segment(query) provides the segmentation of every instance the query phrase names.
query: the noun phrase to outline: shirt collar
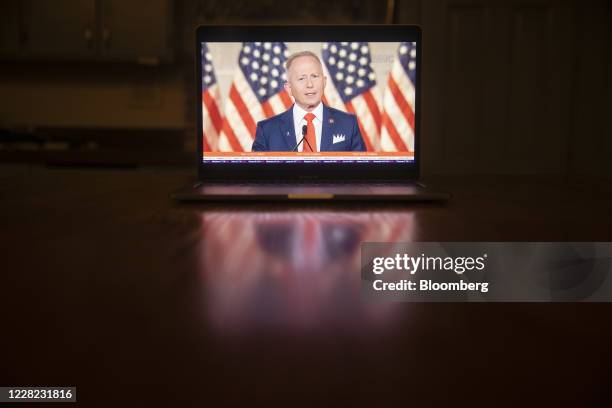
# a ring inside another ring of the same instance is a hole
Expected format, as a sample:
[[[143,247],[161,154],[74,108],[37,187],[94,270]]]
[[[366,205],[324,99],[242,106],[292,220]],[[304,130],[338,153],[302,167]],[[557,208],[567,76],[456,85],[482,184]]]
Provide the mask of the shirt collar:
[[[301,121],[308,112],[297,105],[299,104],[294,104],[293,110],[294,120],[297,124]],[[323,104],[321,101],[314,110],[310,111],[315,115],[315,118],[322,122],[323,120]]]

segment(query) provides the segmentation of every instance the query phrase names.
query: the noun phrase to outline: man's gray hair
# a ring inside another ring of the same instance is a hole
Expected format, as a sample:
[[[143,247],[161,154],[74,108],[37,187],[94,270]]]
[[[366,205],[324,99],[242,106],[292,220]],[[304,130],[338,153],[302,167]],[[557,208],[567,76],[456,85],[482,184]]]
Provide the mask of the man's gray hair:
[[[321,61],[318,56],[314,53],[310,51],[301,51],[299,52],[293,53],[293,54],[289,56],[285,63],[285,67],[287,72],[288,72],[290,67],[294,60],[300,57],[307,56],[309,56],[315,58],[321,66],[322,68],[322,64]]]

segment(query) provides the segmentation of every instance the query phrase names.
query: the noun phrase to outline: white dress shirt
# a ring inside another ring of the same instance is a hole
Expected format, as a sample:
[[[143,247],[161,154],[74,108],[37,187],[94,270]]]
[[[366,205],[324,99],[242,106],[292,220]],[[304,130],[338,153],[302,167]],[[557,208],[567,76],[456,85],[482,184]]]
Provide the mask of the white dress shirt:
[[[293,117],[295,129],[296,144],[303,138],[302,129],[304,125],[307,125],[307,121],[303,118],[308,112],[300,107],[296,104],[293,105]],[[323,111],[323,105],[321,101],[314,110],[311,111],[315,116],[313,123],[315,129],[316,141],[316,152],[320,151],[322,133]],[[297,147],[299,152],[303,152],[303,147],[306,143],[305,140]]]

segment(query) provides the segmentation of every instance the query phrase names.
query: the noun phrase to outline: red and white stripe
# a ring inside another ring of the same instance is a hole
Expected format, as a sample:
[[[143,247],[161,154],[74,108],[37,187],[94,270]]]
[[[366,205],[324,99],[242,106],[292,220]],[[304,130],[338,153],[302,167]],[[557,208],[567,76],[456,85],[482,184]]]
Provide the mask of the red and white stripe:
[[[294,103],[285,89],[260,104],[242,71],[238,66],[224,108],[224,117],[219,137],[218,150],[222,152],[241,151],[250,152],[255,137],[256,125],[258,121],[268,118],[286,111]]]
[[[380,139],[380,145],[381,151],[406,151],[414,154],[414,135],[415,87],[401,65],[398,58],[396,59],[389,75],[383,101],[382,125]]]
[[[219,106],[220,96],[219,85],[216,83],[202,92],[202,124],[203,150],[209,152],[217,150],[218,142],[218,138],[222,128],[222,115]]]

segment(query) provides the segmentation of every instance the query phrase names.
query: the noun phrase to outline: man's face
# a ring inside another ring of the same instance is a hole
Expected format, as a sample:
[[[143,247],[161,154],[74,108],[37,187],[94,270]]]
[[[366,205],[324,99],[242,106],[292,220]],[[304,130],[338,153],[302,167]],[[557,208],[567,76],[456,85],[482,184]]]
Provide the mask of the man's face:
[[[322,98],[324,88],[326,83],[326,79],[323,75],[321,66],[316,58],[309,56],[301,56],[292,61],[288,73],[288,82],[284,85],[297,104],[302,108],[308,111],[312,110],[318,105]]]

